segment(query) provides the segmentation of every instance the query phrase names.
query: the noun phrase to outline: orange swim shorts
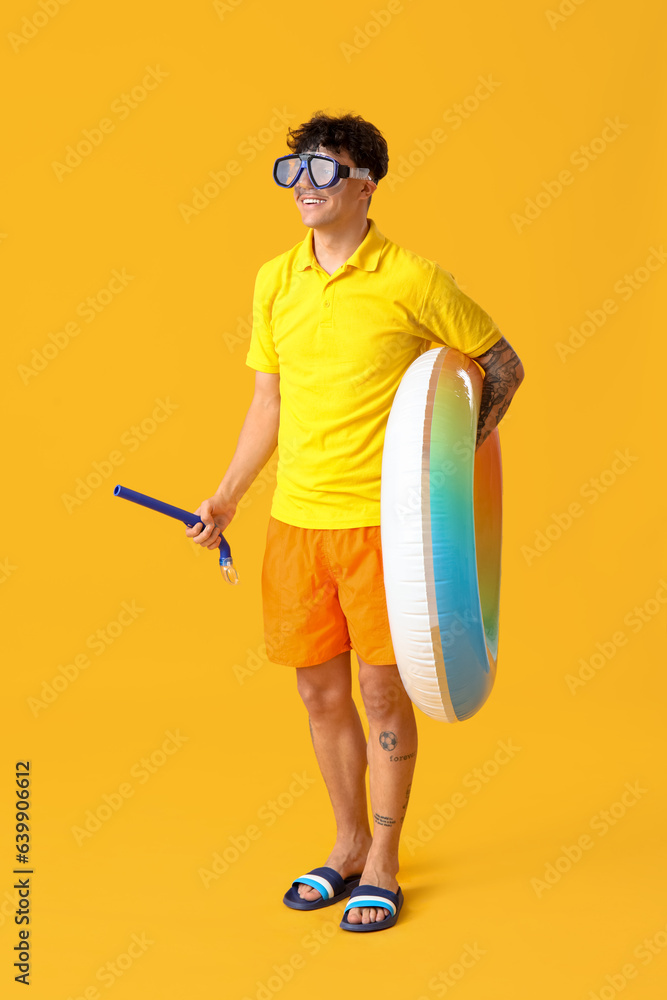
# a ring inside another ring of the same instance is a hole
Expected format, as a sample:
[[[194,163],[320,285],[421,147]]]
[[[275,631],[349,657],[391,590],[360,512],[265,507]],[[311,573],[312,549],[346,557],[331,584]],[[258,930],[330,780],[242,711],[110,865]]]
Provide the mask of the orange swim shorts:
[[[320,664],[351,648],[367,663],[375,665],[396,663],[388,622],[379,525],[337,529],[302,528],[278,520],[270,515],[262,571],[262,591],[266,652],[270,662],[296,667]]]

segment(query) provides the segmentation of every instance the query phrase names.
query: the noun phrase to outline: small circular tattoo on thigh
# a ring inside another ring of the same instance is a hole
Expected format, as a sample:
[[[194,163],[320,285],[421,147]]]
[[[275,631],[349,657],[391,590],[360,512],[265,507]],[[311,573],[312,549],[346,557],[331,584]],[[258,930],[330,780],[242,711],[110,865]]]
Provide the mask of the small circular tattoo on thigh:
[[[397,739],[395,734],[389,731],[385,731],[380,734],[379,739],[380,744],[385,751],[391,751],[395,749],[397,745]]]

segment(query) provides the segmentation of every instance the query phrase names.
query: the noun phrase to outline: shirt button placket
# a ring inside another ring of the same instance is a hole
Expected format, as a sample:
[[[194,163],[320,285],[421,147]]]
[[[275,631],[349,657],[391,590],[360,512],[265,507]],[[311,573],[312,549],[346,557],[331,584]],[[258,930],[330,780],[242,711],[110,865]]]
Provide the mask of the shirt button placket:
[[[327,283],[323,288],[321,318],[322,322],[326,325],[330,325],[331,321],[333,297],[333,286]]]

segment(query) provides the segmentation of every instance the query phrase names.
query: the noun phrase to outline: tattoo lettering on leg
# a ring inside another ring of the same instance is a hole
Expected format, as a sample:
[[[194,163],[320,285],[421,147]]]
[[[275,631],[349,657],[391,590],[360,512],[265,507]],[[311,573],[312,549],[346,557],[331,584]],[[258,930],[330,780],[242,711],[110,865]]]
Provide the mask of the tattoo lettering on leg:
[[[405,818],[406,813],[411,791],[412,783],[410,783],[407,788],[406,792],[406,796],[402,811],[402,815],[400,821],[401,825]]]
[[[393,818],[381,815],[377,813],[373,813],[373,818],[376,824],[381,826],[390,827],[394,825],[396,821]]]
[[[385,731],[380,734],[379,739],[380,744],[385,751],[393,751],[396,747],[398,742],[395,733],[389,731]]]
[[[408,760],[416,756],[417,751],[404,755],[398,756],[393,756],[393,755],[389,758],[390,762],[394,762]]]

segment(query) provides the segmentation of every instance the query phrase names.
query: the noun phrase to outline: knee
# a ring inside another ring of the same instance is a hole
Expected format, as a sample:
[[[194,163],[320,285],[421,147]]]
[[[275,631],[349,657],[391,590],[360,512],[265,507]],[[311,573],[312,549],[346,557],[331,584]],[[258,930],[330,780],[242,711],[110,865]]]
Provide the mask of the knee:
[[[391,715],[400,714],[410,707],[410,701],[404,688],[400,676],[396,667],[386,666],[382,667],[366,665],[360,669],[359,679],[361,692],[365,710],[368,719],[385,719]]]
[[[307,670],[298,674],[297,683],[299,694],[311,718],[315,719],[336,716],[348,708],[351,701],[351,691],[349,685],[343,684],[322,684],[312,676],[308,676]]]

